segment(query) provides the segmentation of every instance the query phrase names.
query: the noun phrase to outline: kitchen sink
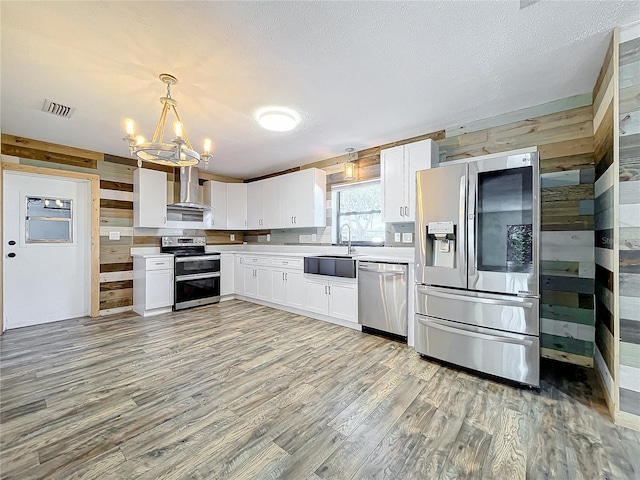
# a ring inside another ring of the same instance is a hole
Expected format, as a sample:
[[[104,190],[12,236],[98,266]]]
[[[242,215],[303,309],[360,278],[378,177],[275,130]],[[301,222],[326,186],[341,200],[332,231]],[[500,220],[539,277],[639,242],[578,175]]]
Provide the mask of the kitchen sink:
[[[319,255],[304,258],[304,273],[337,277],[350,278],[356,278],[356,264],[357,260],[351,255]]]

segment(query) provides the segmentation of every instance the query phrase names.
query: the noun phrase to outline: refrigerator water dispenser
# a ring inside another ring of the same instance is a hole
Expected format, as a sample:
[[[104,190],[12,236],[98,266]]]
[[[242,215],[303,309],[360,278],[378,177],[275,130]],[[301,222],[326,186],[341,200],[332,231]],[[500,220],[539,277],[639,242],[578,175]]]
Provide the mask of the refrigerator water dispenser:
[[[451,268],[456,268],[456,239],[454,222],[429,222],[427,226],[427,236],[429,245],[428,250],[427,261],[429,266],[433,266]]]

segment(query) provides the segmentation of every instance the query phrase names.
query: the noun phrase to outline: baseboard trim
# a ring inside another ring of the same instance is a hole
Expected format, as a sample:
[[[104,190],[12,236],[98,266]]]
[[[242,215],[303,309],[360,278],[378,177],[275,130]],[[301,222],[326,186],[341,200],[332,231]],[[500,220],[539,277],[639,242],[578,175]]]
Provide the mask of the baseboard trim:
[[[635,415],[627,412],[618,411],[615,416],[615,423],[620,426],[638,431],[640,432],[640,416]]]

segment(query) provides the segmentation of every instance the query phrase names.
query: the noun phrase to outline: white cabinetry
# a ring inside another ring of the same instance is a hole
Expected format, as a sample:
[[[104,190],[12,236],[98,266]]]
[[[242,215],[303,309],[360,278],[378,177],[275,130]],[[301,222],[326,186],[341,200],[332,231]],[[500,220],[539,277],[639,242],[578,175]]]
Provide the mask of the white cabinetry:
[[[174,301],[174,257],[165,255],[164,256],[146,257],[134,257],[134,281],[133,285],[134,303],[133,309],[137,313],[143,316],[148,316],[167,312],[171,311]]]
[[[203,194],[205,204],[211,207],[208,223],[206,222],[205,228],[216,229],[227,229],[227,184],[222,182],[214,181],[205,181],[203,187]]]
[[[431,168],[438,165],[439,153],[438,145],[430,139],[420,141],[387,149],[381,151],[381,181],[383,201],[382,215],[384,223],[415,222],[416,193],[416,171]]]
[[[326,174],[323,170],[315,169],[308,169],[278,177],[280,181],[280,228],[326,227],[326,212],[325,208],[326,192]]]
[[[247,225],[249,229],[286,228],[318,227],[326,226],[326,212],[325,208],[326,190],[326,174],[323,170],[315,169],[307,169],[302,171],[258,181],[247,184]]]
[[[304,285],[303,274],[299,272],[279,270],[272,270],[272,301],[276,303],[298,308],[303,308]]]
[[[141,168],[134,170],[134,194],[133,198],[134,220],[133,227],[139,227],[160,228],[165,227],[167,219],[167,174],[164,172]]]
[[[305,281],[304,304],[304,308],[309,311],[335,318],[352,322],[357,322],[358,318],[357,314],[358,294],[356,280],[340,280],[336,278],[326,279],[318,277],[306,277]]]
[[[227,229],[232,230],[242,230],[247,228],[247,184],[243,183],[230,183],[226,185],[227,219]]]
[[[221,268],[220,266],[221,273],[221,277],[220,292],[221,296],[232,295],[234,292],[235,287],[234,274],[234,255],[230,253],[221,253]]]

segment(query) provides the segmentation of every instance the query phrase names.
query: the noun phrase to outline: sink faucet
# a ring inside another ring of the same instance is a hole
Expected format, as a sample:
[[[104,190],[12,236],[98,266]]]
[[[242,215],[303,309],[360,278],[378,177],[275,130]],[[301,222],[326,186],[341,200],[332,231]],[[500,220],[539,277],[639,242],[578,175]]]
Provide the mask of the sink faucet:
[[[355,253],[355,249],[351,247],[351,229],[349,224],[344,224],[341,228],[341,235],[344,228],[345,227],[347,227],[348,233],[348,255]]]

